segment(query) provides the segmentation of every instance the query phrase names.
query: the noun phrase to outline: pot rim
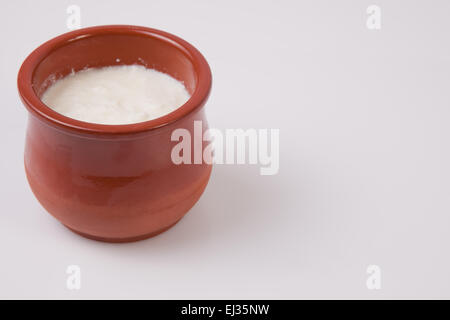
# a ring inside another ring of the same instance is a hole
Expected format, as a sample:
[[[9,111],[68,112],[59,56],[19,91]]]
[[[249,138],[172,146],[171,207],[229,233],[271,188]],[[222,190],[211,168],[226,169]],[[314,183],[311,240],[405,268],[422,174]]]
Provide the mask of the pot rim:
[[[26,107],[30,112],[48,123],[58,127],[72,130],[82,133],[95,133],[106,134],[135,133],[152,130],[169,124],[185,116],[194,110],[203,106],[209,95],[212,83],[212,77],[210,68],[205,58],[195,47],[179,37],[163,31],[147,27],[130,25],[104,25],[84,28],[62,34],[44,43],[34,50],[24,61],[18,73],[17,84],[20,97]],[[106,34],[138,35],[156,38],[163,41],[184,53],[191,60],[198,79],[195,89],[188,101],[180,107],[169,113],[158,118],[136,123],[115,125],[92,123],[74,119],[63,115],[55,111],[43,103],[34,90],[32,84],[33,75],[35,70],[44,59],[55,50],[66,45],[70,42]]]

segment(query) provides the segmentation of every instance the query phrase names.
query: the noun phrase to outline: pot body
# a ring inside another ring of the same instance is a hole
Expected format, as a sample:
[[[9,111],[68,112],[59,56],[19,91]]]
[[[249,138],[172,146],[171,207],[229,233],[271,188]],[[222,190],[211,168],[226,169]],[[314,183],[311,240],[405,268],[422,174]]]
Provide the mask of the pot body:
[[[172,149],[179,141],[171,141],[171,134],[176,129],[185,128],[194,138],[194,121],[201,121],[203,131],[208,128],[203,108],[198,108],[184,117],[168,125],[145,132],[110,136],[80,134],[53,126],[31,114],[29,116],[25,148],[25,164],[26,174],[33,193],[47,211],[69,228],[84,236],[98,240],[116,242],[140,240],[160,233],[176,223],[196,202],[207,185],[212,167],[203,161],[199,164],[174,164],[171,158]]]
[[[188,149],[192,155],[206,147],[201,134],[207,129],[204,106],[209,95],[212,80],[210,68],[201,53],[186,41],[163,31],[139,26],[114,25],[92,27],[77,30],[61,35],[42,44],[27,57],[19,70],[18,87],[22,102],[29,112],[25,151],[25,166],[27,178],[34,194],[47,211],[72,230],[92,239],[116,242],[137,240],[149,237],[165,230],[177,222],[198,200],[208,181],[211,170],[210,162],[176,164],[171,158],[173,147],[181,141],[171,141],[172,133],[177,129],[183,129],[192,138],[200,134],[200,141],[191,141]],[[40,98],[51,83],[71,73],[88,68],[137,64],[166,73],[183,82],[191,97],[187,102],[176,110],[159,118],[138,123],[122,125],[106,125],[84,122],[69,118],[56,112],[44,104]]]

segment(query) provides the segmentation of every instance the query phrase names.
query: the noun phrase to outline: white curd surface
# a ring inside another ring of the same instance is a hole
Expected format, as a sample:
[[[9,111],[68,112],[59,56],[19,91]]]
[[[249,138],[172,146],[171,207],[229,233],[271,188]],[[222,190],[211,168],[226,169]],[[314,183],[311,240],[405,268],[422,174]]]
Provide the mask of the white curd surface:
[[[164,73],[138,65],[125,65],[99,68],[92,68],[73,73],[53,83],[43,94],[42,100],[47,106],[68,117],[87,122],[103,124],[127,124],[141,122],[161,117],[173,111],[185,103],[190,96],[183,83]]]

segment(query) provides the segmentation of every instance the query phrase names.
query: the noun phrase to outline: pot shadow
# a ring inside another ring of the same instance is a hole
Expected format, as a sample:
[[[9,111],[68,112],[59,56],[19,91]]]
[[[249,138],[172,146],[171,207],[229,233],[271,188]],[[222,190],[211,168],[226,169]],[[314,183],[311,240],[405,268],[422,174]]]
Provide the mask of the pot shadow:
[[[269,177],[259,175],[259,166],[243,165],[215,165],[207,188],[195,206],[173,227],[165,232],[152,238],[136,242],[117,244],[95,242],[99,246],[116,251],[125,256],[138,256],[147,257],[157,255],[171,255],[184,252],[189,248],[189,251],[218,249],[231,238],[245,240],[250,237],[261,235],[268,236],[271,232],[279,207],[279,201],[283,201],[286,194],[281,185],[281,178],[277,175]],[[92,240],[85,240],[92,244]]]

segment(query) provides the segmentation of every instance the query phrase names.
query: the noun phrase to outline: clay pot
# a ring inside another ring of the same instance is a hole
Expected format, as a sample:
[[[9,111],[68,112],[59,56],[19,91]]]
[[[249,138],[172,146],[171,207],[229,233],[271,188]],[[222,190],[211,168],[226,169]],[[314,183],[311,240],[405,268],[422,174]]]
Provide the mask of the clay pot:
[[[18,87],[21,99],[29,112],[29,116],[24,157],[26,174],[33,193],[47,211],[70,229],[88,238],[111,242],[123,242],[139,240],[153,236],[170,228],[195,204],[205,189],[211,173],[211,165],[204,162],[200,164],[174,164],[171,158],[172,148],[179,142],[171,140],[171,133],[178,128],[185,128],[194,136],[194,120],[202,121],[203,130],[208,129],[203,107],[211,89],[211,72],[206,60],[192,45],[173,35],[157,30],[144,27],[115,25],[81,29],[61,35],[41,45],[26,58],[18,74]],[[166,73],[183,82],[192,96],[185,104],[171,113],[156,119],[139,123],[123,125],[106,125],[83,122],[61,115],[48,107],[39,99],[52,81],[88,67],[101,66],[140,64]]]

